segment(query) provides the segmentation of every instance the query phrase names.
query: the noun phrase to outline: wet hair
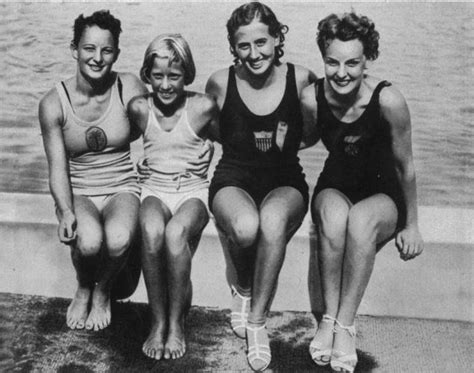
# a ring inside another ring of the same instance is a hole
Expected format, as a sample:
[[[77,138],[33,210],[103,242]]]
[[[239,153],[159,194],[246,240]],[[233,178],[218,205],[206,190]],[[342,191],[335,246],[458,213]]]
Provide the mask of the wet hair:
[[[288,31],[288,27],[279,22],[274,13],[269,7],[259,2],[250,2],[240,6],[233,11],[227,23],[228,39],[230,46],[230,50],[234,58],[234,63],[238,63],[239,60],[234,48],[235,44],[235,34],[240,26],[248,25],[255,19],[268,26],[269,34],[273,37],[278,37],[280,42],[278,46],[275,47],[275,64],[280,65],[280,59],[284,54],[283,47],[284,45],[285,35]]]
[[[78,17],[75,20],[73,28],[73,37],[72,44],[77,47],[79,44],[81,38],[86,27],[90,27],[96,25],[102,29],[110,31],[113,37],[115,47],[118,48],[119,44],[119,36],[122,30],[121,27],[121,22],[116,18],[107,10],[100,10],[95,12],[91,16],[86,17],[82,14]]]
[[[140,77],[142,81],[148,84],[150,83],[149,76],[155,57],[168,58],[170,66],[173,62],[177,63],[181,63],[184,73],[184,81],[185,85],[191,84],[194,80],[196,74],[196,70],[192,54],[188,42],[179,34],[161,34],[154,39],[149,45],[146,50],[142,66],[140,70]]]
[[[358,39],[362,43],[365,57],[369,60],[376,60],[379,54],[379,33],[375,29],[374,23],[367,17],[350,12],[342,15],[332,14],[321,20],[318,25],[317,43],[323,57],[324,57],[327,49],[332,40],[337,39],[344,41],[348,41]]]

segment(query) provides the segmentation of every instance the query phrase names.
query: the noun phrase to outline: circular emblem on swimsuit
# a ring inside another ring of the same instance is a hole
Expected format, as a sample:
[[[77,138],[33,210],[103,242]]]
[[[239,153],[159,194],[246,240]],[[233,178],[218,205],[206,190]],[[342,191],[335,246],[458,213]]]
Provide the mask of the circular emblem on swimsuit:
[[[107,145],[107,137],[103,129],[100,128],[95,126],[91,126],[86,132],[85,135],[86,143],[88,147],[90,150],[95,152],[102,151]]]

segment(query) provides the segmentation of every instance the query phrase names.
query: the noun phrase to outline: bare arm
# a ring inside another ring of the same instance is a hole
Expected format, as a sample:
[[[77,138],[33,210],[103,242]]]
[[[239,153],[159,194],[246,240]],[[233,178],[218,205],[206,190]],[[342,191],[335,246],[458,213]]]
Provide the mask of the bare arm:
[[[316,91],[315,84],[311,84],[302,90],[300,101],[301,112],[303,119],[303,129],[302,140],[300,145],[300,149],[304,149],[312,146],[318,142],[319,138],[319,133],[317,125],[317,110]]]
[[[420,254],[423,249],[423,242],[418,228],[417,197],[416,178],[413,160],[411,134],[411,122],[408,107],[404,98],[400,92],[392,87],[382,90],[380,97],[380,103],[383,117],[389,122],[392,141],[392,149],[394,156],[397,174],[403,193],[407,209],[407,217],[406,226],[398,234],[396,238],[396,243],[401,255],[402,259],[410,259]]]
[[[123,85],[123,99],[124,105],[127,109],[128,114],[130,114],[128,110],[129,105],[132,99],[137,96],[142,96],[148,93],[148,91],[144,83],[139,80],[135,75],[128,73],[120,73],[120,77],[122,81]],[[132,121],[129,116],[130,123],[131,129],[131,137],[130,141],[135,141],[141,136],[142,132]]]
[[[55,90],[51,90],[41,101],[39,107],[39,118],[43,140],[44,147],[48,163],[49,173],[49,186],[56,205],[59,224],[58,234],[61,242],[68,243],[75,239],[76,231],[76,219],[74,211],[73,200],[69,177],[67,157],[61,126],[63,115],[59,99]]]

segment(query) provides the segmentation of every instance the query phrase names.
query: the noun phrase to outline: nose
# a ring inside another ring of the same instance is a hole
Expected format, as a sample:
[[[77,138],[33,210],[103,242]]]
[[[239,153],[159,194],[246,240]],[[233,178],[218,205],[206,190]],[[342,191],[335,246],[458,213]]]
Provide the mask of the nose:
[[[94,55],[94,61],[101,63],[103,59],[102,52],[99,48],[97,48]]]
[[[346,71],[345,66],[344,64],[340,64],[337,71],[337,77],[342,78],[344,78],[346,75]]]
[[[256,46],[251,46],[250,54],[250,58],[253,59],[257,59],[259,54]]]
[[[164,90],[168,89],[170,86],[169,81],[167,77],[164,77],[162,80],[161,84],[161,88]]]

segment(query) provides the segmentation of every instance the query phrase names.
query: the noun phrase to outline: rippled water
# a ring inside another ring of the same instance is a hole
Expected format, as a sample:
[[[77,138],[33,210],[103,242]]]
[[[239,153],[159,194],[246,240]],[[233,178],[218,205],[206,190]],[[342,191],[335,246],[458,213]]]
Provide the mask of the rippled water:
[[[474,207],[472,188],[474,177],[472,117],[474,113],[473,74],[474,33],[473,26],[474,6],[468,3],[352,3],[280,3],[270,3],[277,16],[290,27],[285,46],[285,60],[309,67],[321,77],[323,69],[314,40],[317,21],[330,13],[353,9],[372,18],[381,34],[381,55],[369,69],[372,74],[391,81],[404,93],[409,104],[412,117],[414,154],[417,173],[420,204],[465,207]],[[207,2],[191,3],[181,1],[172,3],[0,3],[0,191],[48,193],[46,162],[42,146],[37,114],[38,101],[56,82],[75,74],[75,64],[69,52],[73,20],[81,13],[89,14],[105,7],[122,20],[121,54],[115,68],[120,71],[138,72],[145,48],[153,37],[162,32],[180,32],[187,38],[193,51],[198,71],[195,83],[189,88],[202,91],[211,72],[233,63],[226,40],[225,23],[232,10],[241,3],[225,2],[214,4]],[[325,155],[322,144],[302,152],[301,156],[310,186],[314,185]]]

